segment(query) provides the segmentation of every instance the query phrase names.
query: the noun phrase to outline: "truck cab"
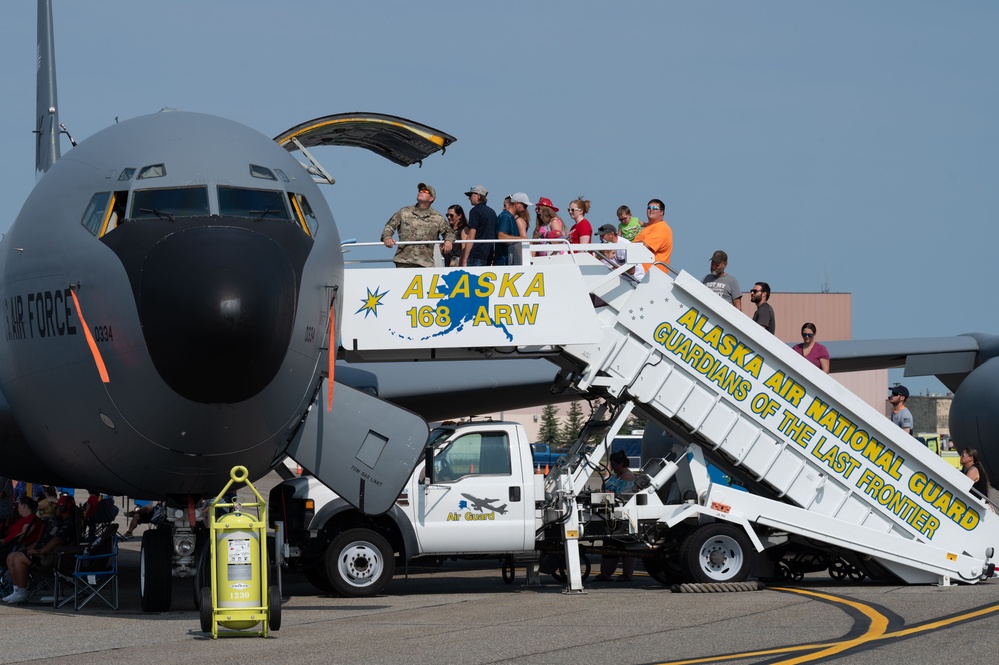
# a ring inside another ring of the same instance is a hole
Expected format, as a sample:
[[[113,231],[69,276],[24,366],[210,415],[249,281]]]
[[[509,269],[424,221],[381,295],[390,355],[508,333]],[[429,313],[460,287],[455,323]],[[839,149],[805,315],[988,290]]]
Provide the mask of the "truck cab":
[[[532,454],[524,428],[517,423],[484,421],[443,425],[431,431],[425,452],[391,510],[379,516],[365,515],[316,480],[305,476],[276,485],[270,496],[272,522],[282,521],[285,555],[289,565],[302,570],[316,587],[350,596],[368,596],[380,592],[389,582],[396,566],[421,558],[502,556],[533,551],[541,514],[537,504],[544,498],[543,476],[534,474]]]

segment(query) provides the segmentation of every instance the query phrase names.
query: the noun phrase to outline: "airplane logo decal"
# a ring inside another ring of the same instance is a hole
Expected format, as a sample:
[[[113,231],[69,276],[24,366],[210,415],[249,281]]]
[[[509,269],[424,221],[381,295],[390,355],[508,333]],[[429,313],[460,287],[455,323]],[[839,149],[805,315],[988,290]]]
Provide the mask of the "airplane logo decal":
[[[373,293],[369,287],[367,290],[367,298],[361,299],[362,305],[354,314],[358,314],[363,311],[366,319],[369,314],[373,314],[377,318],[378,314],[377,307],[383,304],[381,299],[390,292],[389,291],[379,292],[379,287],[376,287]]]
[[[486,510],[494,511],[502,515],[508,513],[507,504],[503,504],[499,506],[491,505],[495,502],[500,500],[485,498],[484,500],[465,493],[460,494],[468,501],[459,501],[459,508],[464,509],[475,510],[479,512]],[[468,502],[472,502],[470,506]]]

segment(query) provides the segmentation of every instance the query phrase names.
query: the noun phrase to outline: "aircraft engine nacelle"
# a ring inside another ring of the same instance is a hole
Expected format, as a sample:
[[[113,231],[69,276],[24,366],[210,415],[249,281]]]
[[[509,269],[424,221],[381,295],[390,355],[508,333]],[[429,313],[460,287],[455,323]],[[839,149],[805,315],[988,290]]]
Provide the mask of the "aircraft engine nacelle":
[[[965,447],[976,449],[990,479],[990,484],[999,479],[999,358],[992,358],[972,371],[964,380],[955,394],[950,411],[950,430],[954,444],[959,451]]]

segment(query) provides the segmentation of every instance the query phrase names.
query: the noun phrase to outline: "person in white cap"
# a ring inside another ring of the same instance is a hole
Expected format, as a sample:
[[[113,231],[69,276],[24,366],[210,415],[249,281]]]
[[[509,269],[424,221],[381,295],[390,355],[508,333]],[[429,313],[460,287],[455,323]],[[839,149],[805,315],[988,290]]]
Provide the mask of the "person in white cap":
[[[468,190],[465,194],[469,199],[472,206],[468,215],[468,235],[470,240],[496,240],[496,224],[497,216],[494,210],[487,205],[488,190],[483,185],[476,185]],[[462,266],[485,266],[492,265],[494,252],[494,243],[483,243],[470,243],[463,245]]]
[[[530,222],[527,207],[533,205],[525,193],[520,192],[506,197],[504,204],[504,211],[497,217],[497,235],[498,239],[515,240],[527,240]],[[497,244],[496,265],[519,265],[523,264],[522,255],[522,245],[518,243]]]

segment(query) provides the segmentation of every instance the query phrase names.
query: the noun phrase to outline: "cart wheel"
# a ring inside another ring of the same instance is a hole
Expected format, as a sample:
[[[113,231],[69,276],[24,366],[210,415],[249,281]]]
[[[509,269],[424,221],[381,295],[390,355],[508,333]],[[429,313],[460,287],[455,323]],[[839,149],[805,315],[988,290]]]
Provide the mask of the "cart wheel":
[[[269,614],[269,628],[274,631],[280,630],[281,626],[281,598],[278,586],[270,585],[268,592]]]
[[[831,564],[828,570],[830,577],[835,580],[840,581],[846,578],[849,572],[846,563],[841,560],[837,560]]]
[[[503,563],[502,570],[502,578],[505,583],[509,585],[513,584],[515,576],[515,568],[513,563],[508,561]]]
[[[210,587],[202,587],[200,590],[200,624],[202,632],[213,633],[214,615],[214,606]]]

